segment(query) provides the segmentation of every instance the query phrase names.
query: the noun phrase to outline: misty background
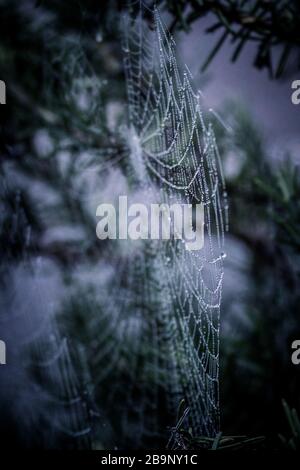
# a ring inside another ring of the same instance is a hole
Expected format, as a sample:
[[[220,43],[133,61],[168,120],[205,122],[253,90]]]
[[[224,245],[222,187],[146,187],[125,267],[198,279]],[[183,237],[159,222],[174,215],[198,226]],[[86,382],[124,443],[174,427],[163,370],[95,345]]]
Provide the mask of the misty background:
[[[106,408],[106,401],[117,380],[126,387],[129,379],[119,363],[100,388],[96,381],[114,353],[109,348],[112,335],[100,306],[105,292],[113,287],[117,267],[111,265],[108,251],[97,243],[95,207],[127,184],[122,165],[123,150],[120,133],[126,100],[118,24],[123,2],[55,2],[9,1],[1,0],[0,78],[7,83],[7,106],[1,108],[1,257],[0,337],[7,345],[7,365],[0,368],[1,443],[23,447],[72,447],[115,448],[127,433],[130,447],[139,441],[135,427],[119,425],[119,403],[111,413]],[[174,30],[180,61],[186,64],[203,94],[208,114],[214,124],[223,164],[229,200],[229,232],[227,236],[225,272],[221,313],[221,357],[220,374],[221,428],[224,435],[266,436],[267,445],[276,448],[287,445],[291,434],[281,402],[283,398],[299,411],[299,369],[291,363],[291,343],[299,334],[300,183],[298,170],[300,147],[300,107],[291,104],[291,82],[300,77],[296,67],[298,48],[290,57],[283,77],[271,79],[268,69],[258,70],[253,64],[257,47],[249,41],[236,63],[231,63],[232,45],[228,39],[203,74],[200,69],[219,33],[207,34],[206,30],[214,20],[214,15],[209,13],[193,23],[188,31]],[[160,415],[164,434],[145,444],[165,446],[168,427],[175,425],[176,417],[165,416],[163,406],[147,413]],[[161,2],[167,22],[173,18],[172,2]],[[111,352],[94,364],[91,357],[102,347]],[[71,408],[53,397],[53,390],[67,395]],[[52,362],[59,350],[64,364]],[[274,61],[281,57],[279,44],[273,55]],[[286,436],[286,441],[278,439],[279,432]],[[36,364],[46,365],[42,372]]]

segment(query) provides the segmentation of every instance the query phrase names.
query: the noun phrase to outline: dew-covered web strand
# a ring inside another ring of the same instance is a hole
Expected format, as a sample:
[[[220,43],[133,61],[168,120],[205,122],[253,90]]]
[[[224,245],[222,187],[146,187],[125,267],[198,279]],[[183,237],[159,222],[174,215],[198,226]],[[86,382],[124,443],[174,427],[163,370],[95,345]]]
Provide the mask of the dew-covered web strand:
[[[125,14],[122,23],[124,66],[126,79],[128,118],[127,146],[130,152],[128,158],[138,190],[142,190],[145,198],[157,203],[203,204],[205,227],[204,247],[198,251],[187,251],[182,240],[148,240],[135,244],[132,251],[121,251],[122,242],[112,241],[108,252],[115,275],[111,284],[99,287],[101,313],[93,319],[92,328],[95,332],[96,346],[90,365],[97,373],[93,379],[95,389],[102,402],[98,405],[108,417],[118,415],[118,422],[115,445],[150,446],[167,433],[167,426],[173,425],[179,403],[184,398],[188,410],[185,419],[195,435],[215,436],[219,430],[219,337],[220,307],[223,275],[225,207],[225,189],[220,157],[212,126],[206,120],[201,105],[201,94],[194,91],[189,74],[180,70],[177,64],[175,42],[166,29],[157,9],[152,10],[152,26],[144,19],[144,9],[150,14],[148,7],[137,1],[141,8],[135,18]],[[61,342],[52,355],[53,363],[64,361],[63,372],[69,371],[65,384],[73,380],[73,366],[69,363],[67,347]],[[89,429],[72,422],[62,426],[75,435]],[[104,160],[105,170],[111,165],[107,157],[99,149],[99,159]],[[80,397],[73,386],[67,393],[74,399]],[[122,164],[126,157],[122,152]]]
[[[128,282],[132,290],[128,297],[135,297],[139,282],[143,284],[144,305],[140,312],[144,332],[153,354],[147,356],[144,368],[152,367],[154,379],[151,394],[146,384],[141,383],[143,397],[139,406],[127,393],[127,404],[140,409],[141,428],[145,434],[152,432],[147,427],[147,397],[155,395],[159,400],[159,393],[152,392],[162,386],[167,393],[169,409],[174,413],[180,399],[184,398],[189,409],[188,419],[194,432],[215,436],[219,429],[219,319],[223,273],[224,245],[224,224],[226,208],[224,179],[214,133],[210,123],[206,124],[200,102],[201,94],[194,92],[188,72],[180,73],[175,54],[175,42],[166,30],[157,8],[153,12],[153,21],[150,29],[142,12],[145,7],[140,1],[140,11],[134,19],[128,14],[122,22],[124,61],[127,89],[129,125],[140,145],[144,172],[137,171],[139,185],[155,197],[159,191],[161,202],[185,204],[201,202],[204,206],[205,240],[203,249],[198,252],[186,251],[183,241],[173,240],[168,242],[152,241],[152,254],[149,259],[149,248],[144,251],[137,262],[147,267],[140,278],[128,272]],[[136,339],[132,338],[136,354],[145,343],[138,334]],[[129,156],[133,165],[141,166],[140,158],[133,154]],[[153,293],[156,289],[159,307],[153,311]],[[167,350],[169,355],[167,359],[163,356]],[[136,269],[131,266],[131,273]]]

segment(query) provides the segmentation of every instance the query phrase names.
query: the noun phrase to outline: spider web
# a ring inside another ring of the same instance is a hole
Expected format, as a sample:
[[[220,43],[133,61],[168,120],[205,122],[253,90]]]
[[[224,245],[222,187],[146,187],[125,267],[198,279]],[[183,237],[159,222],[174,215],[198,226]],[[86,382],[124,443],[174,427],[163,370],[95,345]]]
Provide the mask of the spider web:
[[[7,374],[5,383],[1,384],[4,390],[10,390],[10,396],[7,402],[7,408],[10,416],[18,422],[18,427],[24,436],[24,442],[31,446],[33,442],[38,448],[49,448],[87,449],[91,447],[92,430],[97,414],[88,389],[81,373],[81,359],[66,337],[62,337],[54,315],[49,313],[51,309],[44,301],[45,295],[43,286],[39,259],[29,261],[25,257],[18,266],[18,271],[9,274],[7,288],[2,300],[7,310],[0,320],[1,331],[5,331],[9,335],[13,334],[14,342],[14,354],[10,356],[12,371]]]
[[[29,359],[24,365],[25,369],[36,377],[35,384],[39,385],[41,393],[47,391],[42,418],[47,429],[48,447],[60,447],[63,442],[64,448],[77,449],[87,449],[91,447],[92,423],[93,411],[89,408],[88,393],[81,382],[79,375],[74,366],[67,338],[61,338],[57,327],[54,323],[47,326],[47,333],[40,333],[33,341],[32,337],[23,352]]]
[[[212,125],[206,123],[201,108],[201,94],[194,91],[188,69],[181,73],[177,65],[175,41],[165,27],[157,9],[152,10],[140,2],[132,2],[130,14],[125,15],[122,22],[124,63],[128,102],[128,127],[124,133],[128,152],[127,170],[129,195],[133,195],[141,201],[186,204],[204,204],[204,247],[197,251],[186,251],[184,240],[144,240],[132,242],[134,246],[121,250],[122,242],[116,242],[109,258],[115,270],[114,282],[102,291],[107,300],[103,305],[104,316],[109,320],[102,332],[94,362],[106,364],[98,377],[99,388],[119,370],[113,385],[109,385],[109,397],[103,397],[109,418],[112,408],[118,417],[119,444],[129,446],[154,446],[166,432],[167,426],[174,423],[179,404],[183,399],[186,409],[185,422],[195,435],[215,436],[219,429],[219,332],[224,250],[224,233],[227,223],[227,201],[219,154]],[[108,341],[114,334],[116,342]]]
[[[157,9],[152,10],[140,2],[132,2],[129,14],[125,15],[122,25],[124,62],[127,92],[128,124],[123,133],[124,147],[116,159],[113,149],[97,150],[97,155],[106,169],[119,163],[125,172],[127,196],[135,201],[174,204],[204,204],[204,247],[197,251],[188,251],[183,240],[142,240],[129,242],[125,240],[107,240],[99,271],[109,272],[97,286],[101,307],[89,320],[89,330],[94,340],[87,347],[85,360],[94,401],[101,412],[101,422],[116,431],[108,437],[110,449],[112,444],[127,448],[157,448],[167,441],[171,427],[175,424],[179,404],[184,400],[185,412],[172,432],[171,447],[182,447],[175,430],[184,424],[196,435],[215,436],[219,430],[219,330],[224,251],[224,233],[227,223],[227,199],[216,141],[212,126],[204,117],[201,104],[201,93],[195,92],[187,68],[182,74],[177,64],[175,42],[165,27]],[[38,383],[49,390],[46,399],[52,413],[45,415],[45,425],[68,441],[68,446],[84,448],[90,445],[92,434],[91,418],[93,411],[87,402],[87,394],[67,341],[58,332],[58,327],[51,322],[28,342],[28,363],[25,367],[39,377]],[[104,432],[99,437],[100,446],[106,446]]]

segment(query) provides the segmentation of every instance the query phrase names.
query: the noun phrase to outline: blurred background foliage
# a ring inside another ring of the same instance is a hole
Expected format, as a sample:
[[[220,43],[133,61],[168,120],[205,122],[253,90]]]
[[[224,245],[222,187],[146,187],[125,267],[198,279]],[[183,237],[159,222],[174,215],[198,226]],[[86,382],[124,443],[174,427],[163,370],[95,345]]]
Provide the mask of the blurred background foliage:
[[[43,340],[54,351],[66,336],[73,345],[63,351],[62,362],[70,361],[69,375],[64,381],[69,399],[80,394],[84,407],[74,413],[79,421],[74,428],[90,430],[93,437],[79,445],[101,447],[112,441],[111,425],[104,424],[109,420],[101,406],[102,397],[95,385],[98,363],[92,359],[97,347],[97,328],[106,332],[107,343],[111,334],[101,322],[100,293],[90,280],[104,254],[95,236],[95,205],[86,203],[92,199],[98,203],[97,191],[112,163],[124,174],[124,156],[126,152],[122,136],[124,117],[125,88],[118,28],[119,15],[125,3],[120,1],[33,1],[1,0],[0,5],[0,78],[7,83],[7,106],[1,108],[0,176],[1,208],[0,220],[1,228],[1,289],[6,302],[0,302],[5,317],[7,301],[13,304],[15,272],[20,262],[26,260],[33,264],[41,258],[50,260],[63,281],[63,292],[55,309],[58,325],[53,326],[54,333]],[[225,172],[230,203],[230,225],[222,310],[221,353],[221,406],[223,434],[266,435],[270,446],[278,448],[288,445],[289,438],[278,438],[278,433],[288,435],[289,429],[281,404],[282,398],[299,410],[299,369],[291,363],[291,343],[299,334],[300,276],[300,173],[295,163],[300,156],[287,154],[279,161],[273,158],[265,141],[261,125],[242,104],[230,100],[218,112],[230,129],[226,131],[217,118],[214,123]],[[222,29],[222,34],[231,37],[234,45],[233,60],[237,60],[246,41],[257,41],[256,67],[268,67],[273,77],[286,73],[289,54],[299,53],[299,6],[297,2],[172,1],[157,2],[168,15],[173,33],[183,28],[188,35],[190,24],[210,12],[214,13],[217,22],[209,29],[210,35]],[[0,429],[8,442],[15,441],[21,446],[49,447],[48,431],[39,431],[43,422],[42,406],[49,406],[49,387],[59,388],[51,378],[45,379],[30,366],[27,378],[35,376],[36,395],[45,394],[29,421],[26,407],[18,405],[18,420],[9,406],[2,415]],[[53,447],[73,446],[72,440],[54,431],[51,443]],[[281,46],[283,53],[274,67],[271,57],[273,44]],[[205,62],[205,68],[222,45],[220,40]],[[31,360],[39,349],[38,344],[26,351]],[[15,387],[23,386],[23,376],[11,380]],[[88,343],[90,352],[87,358],[81,352]],[[4,406],[9,398],[1,396],[0,408]],[[297,426],[296,412],[290,412],[294,420]]]
[[[299,3],[295,1],[252,0],[248,1],[240,0],[236,1],[228,0],[183,0],[176,2],[169,0],[159,0],[159,3],[174,16],[169,29],[182,29],[188,32],[194,22],[208,15],[213,16],[214,21],[207,29],[206,33],[218,36],[215,44],[202,65],[203,71],[207,68],[217,53],[221,50],[225,40],[229,39],[232,45],[232,52],[231,61],[235,63],[249,42],[254,42],[256,46],[256,53],[253,65],[260,70],[267,69],[271,77],[279,78],[289,71],[288,63],[290,56],[294,55],[293,67],[299,70],[299,53],[300,37],[299,33],[300,19]],[[276,47],[281,48],[279,59],[275,58],[273,52]]]

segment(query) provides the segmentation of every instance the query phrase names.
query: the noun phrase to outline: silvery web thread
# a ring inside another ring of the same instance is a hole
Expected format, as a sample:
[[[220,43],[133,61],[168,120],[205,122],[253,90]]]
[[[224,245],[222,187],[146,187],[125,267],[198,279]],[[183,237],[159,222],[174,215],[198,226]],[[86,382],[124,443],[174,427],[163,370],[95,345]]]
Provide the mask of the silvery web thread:
[[[107,339],[118,331],[119,337],[121,330],[118,326],[118,314],[114,315],[109,298],[105,307],[107,315],[111,321],[105,331],[94,317],[90,325],[97,333],[98,352],[92,359],[93,364],[101,363],[101,374],[96,378],[86,377],[83,385],[77,362],[71,357],[70,344],[67,338],[61,336],[54,317],[49,325],[45,321],[37,333],[28,339],[28,354],[31,358],[26,365],[27,368],[33,367],[38,370],[46,389],[50,389],[49,400],[52,410],[52,414],[45,412],[45,418],[56,432],[69,437],[74,443],[74,447],[84,448],[89,447],[95,438],[95,429],[92,429],[92,424],[99,426],[98,413],[89,392],[85,385],[92,382],[95,387],[113,370],[120,358],[119,350],[115,343]],[[92,92],[97,92],[97,99],[99,97],[102,84],[78,43],[76,47],[72,46],[66,58],[67,50],[61,49],[61,56],[56,59],[65,65],[66,73],[74,78],[72,88],[65,88],[65,99],[72,102],[77,99],[78,91],[85,91],[87,87],[92,88]],[[90,148],[83,162],[74,158],[73,164],[78,172],[96,171],[100,175],[108,169],[115,165],[127,155],[123,150],[107,147],[103,148]],[[95,117],[94,123],[96,133],[99,123],[99,109],[103,105],[94,100],[92,108],[88,112]],[[85,187],[73,187],[74,197],[89,198],[85,193]],[[89,375],[89,362],[84,368],[84,372]],[[121,269],[120,262],[115,270]],[[102,413],[101,418],[101,425],[104,421]],[[80,352],[76,347],[76,356]],[[100,410],[102,404],[98,403]],[[119,288],[116,282],[115,287]]]
[[[40,407],[35,405],[33,400],[32,414],[35,420],[42,420],[47,426],[44,432],[50,447],[62,441],[69,440],[69,446],[77,449],[90,448],[92,435],[91,421],[93,412],[89,407],[87,401],[87,394],[83,384],[78,376],[78,371],[74,367],[74,363],[71,357],[68,341],[60,335],[54,315],[45,315],[43,296],[39,288],[40,271],[39,258],[37,261],[29,262],[25,260],[20,264],[32,273],[32,278],[36,288],[36,293],[40,312],[39,325],[37,329],[37,318],[32,319],[32,306],[29,301],[22,297],[21,301],[22,309],[14,316],[14,321],[26,322],[26,328],[31,329],[32,332],[21,345],[21,355],[20,366],[31,381],[33,396],[39,392]],[[13,283],[14,302],[18,302],[21,290],[19,284]]]
[[[165,405],[169,414],[174,417],[180,400],[184,397],[189,408],[188,419],[194,433],[213,435],[218,431],[218,359],[219,311],[222,277],[223,222],[219,188],[223,182],[214,135],[211,127],[206,128],[199,106],[199,97],[193,93],[187,73],[181,79],[176,64],[173,39],[167,34],[156,10],[154,14],[154,31],[150,31],[143,19],[141,10],[134,23],[128,16],[123,23],[125,64],[127,83],[129,115],[128,146],[130,151],[129,166],[140,187],[147,190],[150,198],[160,188],[160,201],[174,203],[201,202],[205,205],[206,237],[210,241],[200,253],[190,253],[178,242],[151,242],[142,250],[136,249],[134,260],[119,255],[115,244],[109,258],[117,274],[112,285],[103,289],[103,312],[110,321],[105,331],[96,327],[98,346],[93,362],[101,365],[95,384],[101,389],[106,381],[122,363],[130,379],[125,386],[118,379],[109,385],[109,394],[103,397],[104,408],[110,413],[121,405],[124,411],[120,415],[121,428],[118,432],[118,441],[122,443],[122,435],[137,446],[153,441],[165,433],[159,418],[159,404],[163,390],[169,399]],[[216,227],[217,238],[213,243],[211,217]],[[142,148],[142,153],[136,150],[137,145]],[[152,379],[147,383],[147,374]]]
[[[129,23],[124,27],[125,37],[125,67],[127,82],[130,121],[140,142],[143,162],[137,161],[139,175],[145,178],[144,184],[153,184],[151,176],[160,184],[163,200],[167,202],[201,202],[205,207],[205,246],[201,252],[188,252],[183,248],[174,247],[174,243],[161,246],[160,278],[169,279],[165,289],[165,300],[170,295],[169,306],[177,304],[177,308],[169,314],[170,325],[173,335],[170,360],[177,369],[176,379],[172,386],[174,397],[184,396],[190,409],[189,418],[193,431],[213,436],[219,429],[218,371],[219,353],[219,315],[223,268],[224,220],[220,193],[220,186],[223,191],[222,198],[226,199],[219,155],[211,126],[206,127],[199,105],[200,96],[193,91],[187,72],[180,77],[176,61],[174,40],[166,31],[157,10],[154,11],[154,32],[145,33],[147,26],[142,20],[142,9],[134,23]],[[173,270],[165,269],[166,260],[171,260],[166,254],[167,250],[172,252]],[[181,354],[185,359],[181,365],[178,358]],[[216,234],[215,241],[212,235],[213,227]]]
[[[54,433],[59,436],[63,436],[64,441],[68,437],[72,442],[71,446],[75,448],[89,448],[91,444],[92,431],[90,418],[86,400],[85,392],[80,382],[71,357],[68,342],[66,338],[62,339],[54,325],[51,325],[52,333],[46,335],[42,334],[36,341],[30,343],[30,351],[31,359],[26,365],[27,369],[33,369],[38,372],[39,379],[46,390],[48,397],[45,403],[45,407],[43,415],[44,420],[48,423],[48,434]],[[49,441],[51,447],[51,439],[49,435]]]
[[[76,348],[76,361],[71,353],[71,347],[69,339],[61,335],[54,315],[49,319],[43,317],[40,326],[37,330],[35,324],[32,329],[33,333],[28,337],[24,347],[24,362],[23,367],[29,371],[33,369],[36,371],[43,388],[45,399],[43,418],[48,425],[49,445],[51,444],[50,435],[58,435],[69,439],[72,447],[77,448],[89,448],[94,437],[92,426],[98,419],[98,414],[85,383],[90,383],[90,377],[83,377],[78,366],[80,351]],[[100,88],[101,84],[81,49],[72,48],[65,66],[69,74],[74,77],[74,88],[66,90],[66,99],[73,99],[79,91],[75,88],[85,89],[89,85],[94,90]],[[97,148],[89,153],[89,159],[85,158],[85,162],[74,162],[78,171],[92,170],[93,165],[99,173],[124,158],[125,154],[112,148],[101,149]],[[39,280],[39,264],[37,260],[33,267],[33,275]],[[31,305],[27,305],[26,314],[27,322],[31,323]],[[64,63],[66,50],[61,49],[61,56],[56,59]],[[43,306],[43,297],[37,286],[37,294],[40,299],[41,311]],[[89,110],[94,116],[98,114],[99,105],[94,105],[94,109]],[[83,367],[86,375],[88,367]],[[99,158],[103,163],[99,166]],[[94,122],[96,127],[99,122]],[[74,195],[78,195],[74,189]]]

